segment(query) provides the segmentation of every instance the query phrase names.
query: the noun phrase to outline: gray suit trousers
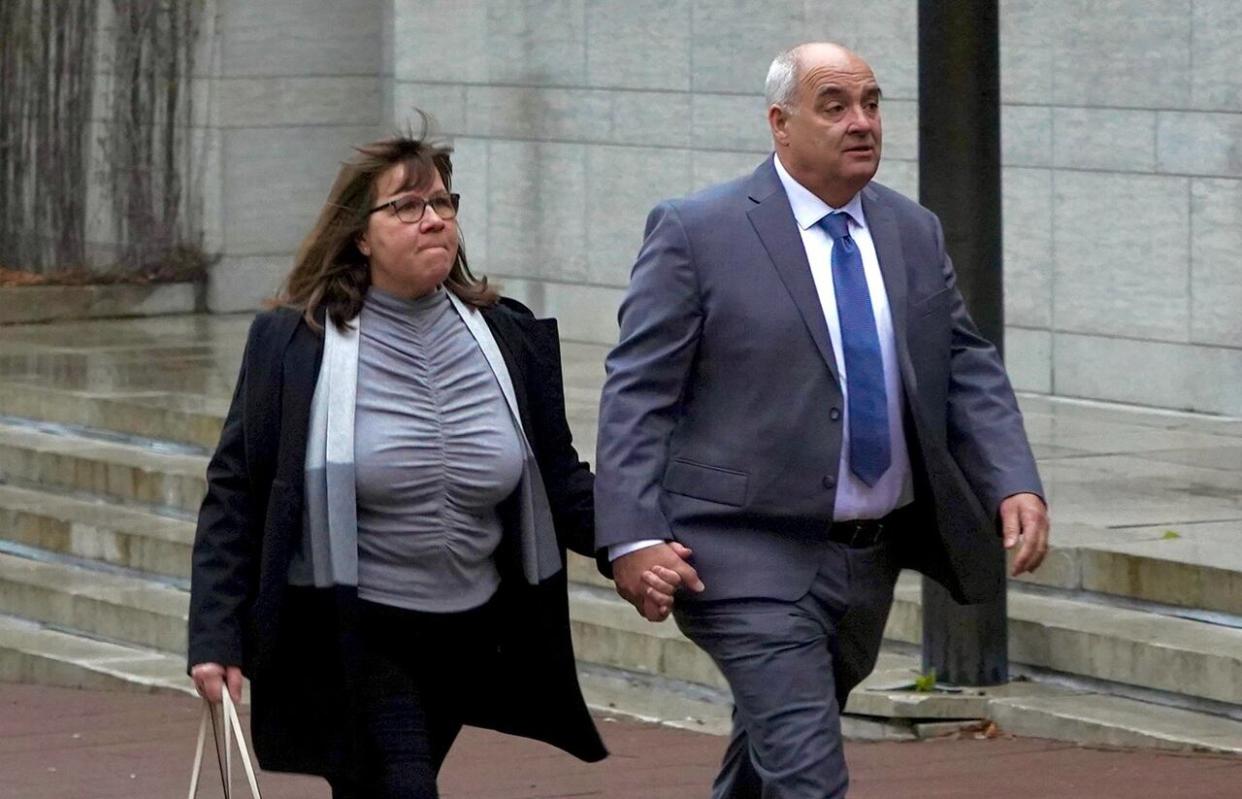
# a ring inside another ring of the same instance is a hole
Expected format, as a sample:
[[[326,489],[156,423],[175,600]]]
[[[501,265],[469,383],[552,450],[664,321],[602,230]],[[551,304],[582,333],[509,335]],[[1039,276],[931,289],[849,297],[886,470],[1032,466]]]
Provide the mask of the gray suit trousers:
[[[731,687],[735,703],[733,734],[713,789],[713,799],[826,799],[846,796],[848,777],[842,746],[840,712],[849,693],[874,668],[899,569],[893,547],[883,544],[859,550],[828,542],[809,593],[794,601],[758,598],[677,602],[674,618],[682,631],[713,658]]]

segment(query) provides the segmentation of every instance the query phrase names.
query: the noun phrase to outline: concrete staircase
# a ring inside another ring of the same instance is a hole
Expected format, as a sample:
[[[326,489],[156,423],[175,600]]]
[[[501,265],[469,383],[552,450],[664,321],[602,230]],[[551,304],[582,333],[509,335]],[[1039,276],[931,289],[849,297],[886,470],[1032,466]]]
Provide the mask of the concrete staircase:
[[[224,412],[221,400],[177,402],[141,396],[101,399],[60,386],[0,383],[0,679],[74,686],[188,692],[184,661],[189,552],[207,457]],[[1015,671],[1033,678],[998,691],[957,694],[912,692],[921,620],[918,581],[910,574],[902,578],[886,635],[893,645],[876,674],[850,700],[854,733],[906,737],[941,734],[978,719],[992,719],[1011,732],[1096,742],[1242,752],[1242,574],[1209,558],[1163,556],[1130,534],[1115,538],[1101,531],[1096,541],[1084,533],[1056,552],[1039,577],[1010,584],[1011,655]],[[728,690],[712,662],[669,623],[652,626],[637,616],[583,558],[570,560],[572,626],[585,688],[593,705],[714,732],[728,729]],[[570,410],[580,418],[590,413],[589,389],[569,383]],[[574,426],[589,429],[589,419],[576,418]]]

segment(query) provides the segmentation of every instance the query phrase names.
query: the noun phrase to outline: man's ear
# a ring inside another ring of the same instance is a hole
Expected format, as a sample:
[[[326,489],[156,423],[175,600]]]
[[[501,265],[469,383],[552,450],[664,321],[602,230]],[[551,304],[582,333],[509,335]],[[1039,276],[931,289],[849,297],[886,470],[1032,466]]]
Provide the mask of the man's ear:
[[[789,114],[778,105],[773,104],[768,108],[768,120],[773,139],[782,144],[785,143],[786,135],[785,128]]]

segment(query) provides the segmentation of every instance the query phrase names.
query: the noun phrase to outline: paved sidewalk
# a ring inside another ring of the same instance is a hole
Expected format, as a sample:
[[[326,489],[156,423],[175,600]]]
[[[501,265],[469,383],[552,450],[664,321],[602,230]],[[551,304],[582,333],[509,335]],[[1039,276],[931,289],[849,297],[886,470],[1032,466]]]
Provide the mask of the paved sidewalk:
[[[7,799],[163,799],[185,795],[200,706],[191,698],[74,690],[0,683],[0,797]],[[856,743],[846,746],[853,775],[852,799],[917,799],[1085,797],[1110,799],[1238,797],[1242,789],[1242,759],[1086,749],[1061,743],[1001,736],[993,739],[944,739],[915,743]],[[600,726],[613,755],[601,764],[584,764],[543,745],[476,730],[465,731],[448,759],[441,782],[444,799],[529,799],[559,797],[593,797],[599,799],[687,799],[706,796],[724,738],[606,718]],[[264,773],[260,782],[267,799],[327,799],[329,793],[321,780]],[[220,797],[220,790],[207,780],[201,798]],[[246,794],[239,779],[234,797]]]

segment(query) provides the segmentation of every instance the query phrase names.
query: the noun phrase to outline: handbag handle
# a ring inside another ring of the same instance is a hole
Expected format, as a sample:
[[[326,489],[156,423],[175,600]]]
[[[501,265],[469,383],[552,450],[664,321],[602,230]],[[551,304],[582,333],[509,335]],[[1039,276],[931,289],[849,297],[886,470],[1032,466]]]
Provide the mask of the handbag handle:
[[[225,799],[229,799],[231,793],[232,777],[232,753],[231,736],[236,735],[238,748],[251,792],[252,799],[262,799],[258,785],[253,764],[236,709],[226,686],[222,686],[222,712],[224,724],[224,758],[222,778]],[[193,799],[197,796],[203,758],[209,727],[213,742],[218,740],[215,728],[215,718],[212,704],[204,698],[188,798]]]

